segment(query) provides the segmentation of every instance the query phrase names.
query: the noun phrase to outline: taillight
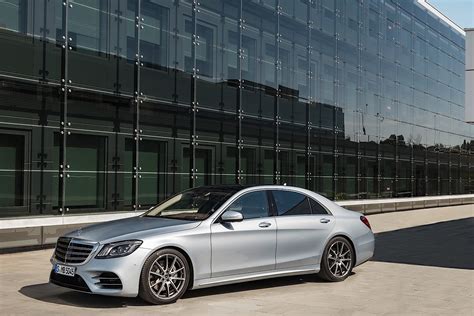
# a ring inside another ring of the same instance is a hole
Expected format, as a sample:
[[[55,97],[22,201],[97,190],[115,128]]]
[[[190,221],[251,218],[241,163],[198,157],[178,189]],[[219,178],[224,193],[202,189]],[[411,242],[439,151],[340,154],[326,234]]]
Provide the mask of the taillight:
[[[371,226],[368,220],[365,216],[360,216],[360,220],[370,229],[371,229]]]

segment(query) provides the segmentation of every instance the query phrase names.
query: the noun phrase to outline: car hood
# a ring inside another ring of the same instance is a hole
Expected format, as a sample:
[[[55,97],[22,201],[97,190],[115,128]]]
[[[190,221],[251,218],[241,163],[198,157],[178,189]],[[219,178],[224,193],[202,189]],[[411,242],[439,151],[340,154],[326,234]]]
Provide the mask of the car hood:
[[[148,235],[149,233],[153,233],[153,235],[173,232],[190,229],[198,226],[201,222],[182,220],[152,217],[147,217],[137,216],[139,217],[134,217],[96,224],[84,227],[69,233],[66,237],[78,238],[98,242],[108,242],[118,240],[123,240],[136,238],[139,239],[141,235]]]

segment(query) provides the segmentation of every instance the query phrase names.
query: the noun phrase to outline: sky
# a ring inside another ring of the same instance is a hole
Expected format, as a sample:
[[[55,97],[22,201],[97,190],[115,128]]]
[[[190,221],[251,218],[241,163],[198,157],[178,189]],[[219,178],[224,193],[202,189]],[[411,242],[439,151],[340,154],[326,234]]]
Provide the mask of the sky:
[[[434,6],[446,16],[461,27],[464,28],[474,28],[474,0],[428,0],[428,2]]]

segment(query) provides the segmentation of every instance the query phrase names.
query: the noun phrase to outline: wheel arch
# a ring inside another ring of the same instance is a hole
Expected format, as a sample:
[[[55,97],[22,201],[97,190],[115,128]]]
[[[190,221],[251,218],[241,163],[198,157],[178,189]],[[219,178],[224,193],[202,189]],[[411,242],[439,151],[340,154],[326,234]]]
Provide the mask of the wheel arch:
[[[182,248],[178,246],[174,245],[164,245],[160,247],[153,250],[147,257],[144,262],[146,262],[146,261],[150,256],[158,251],[165,249],[172,249],[179,252],[185,257],[188,262],[190,270],[190,278],[189,282],[188,287],[187,289],[191,289],[193,287],[194,281],[194,266],[191,258],[189,254]]]
[[[354,268],[357,262],[357,251],[353,241],[352,240],[349,235],[339,232],[329,238],[326,244],[325,249],[329,244],[330,241],[335,238],[340,237],[346,239],[350,244],[354,252],[353,266]]]

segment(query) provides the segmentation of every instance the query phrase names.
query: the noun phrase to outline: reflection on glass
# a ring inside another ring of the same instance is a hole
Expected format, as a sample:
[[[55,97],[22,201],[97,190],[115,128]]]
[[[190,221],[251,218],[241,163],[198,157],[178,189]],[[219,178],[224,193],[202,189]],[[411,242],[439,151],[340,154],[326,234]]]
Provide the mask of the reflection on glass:
[[[464,123],[464,38],[415,3],[395,1],[207,0],[121,0],[115,1],[77,0],[64,8],[62,1],[0,0],[0,138],[1,216],[55,214],[62,208],[76,212],[115,211],[142,209],[190,186],[213,184],[267,184],[286,183],[311,189],[334,199],[353,199],[469,193],[474,191],[473,128]],[[65,181],[66,201],[60,200],[60,164],[64,154],[69,176]],[[56,139],[62,130],[66,136],[66,147]]]

